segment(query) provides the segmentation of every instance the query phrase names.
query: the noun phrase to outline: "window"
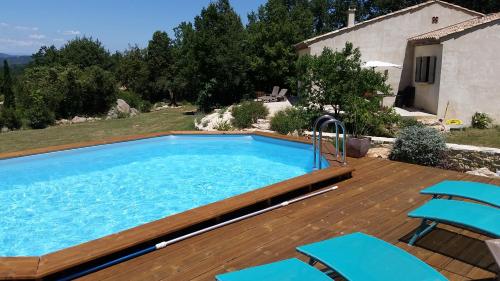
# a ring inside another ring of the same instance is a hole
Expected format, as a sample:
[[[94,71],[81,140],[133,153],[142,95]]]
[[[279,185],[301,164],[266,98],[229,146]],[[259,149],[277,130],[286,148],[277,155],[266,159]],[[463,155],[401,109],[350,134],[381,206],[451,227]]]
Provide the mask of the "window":
[[[422,57],[418,57],[416,58],[415,77],[415,82],[426,83],[433,84],[435,79],[435,74],[436,62],[437,58],[434,56],[426,56]]]
[[[435,16],[433,17],[432,18],[432,24],[438,24],[439,22],[439,17]]]

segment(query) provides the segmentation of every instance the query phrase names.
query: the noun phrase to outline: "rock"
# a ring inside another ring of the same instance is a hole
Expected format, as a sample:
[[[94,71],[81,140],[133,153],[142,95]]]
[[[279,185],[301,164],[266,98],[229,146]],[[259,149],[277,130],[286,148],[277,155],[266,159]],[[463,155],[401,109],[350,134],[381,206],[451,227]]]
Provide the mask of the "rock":
[[[152,107],[152,111],[157,111],[161,110],[169,108],[168,107],[168,105],[166,103],[162,102],[159,102],[155,103]]]
[[[370,148],[367,154],[367,157],[377,158],[388,159],[391,151],[391,149],[390,147],[380,146],[382,147],[378,147]]]
[[[205,131],[216,131],[216,126],[217,128],[219,124],[227,123],[231,124],[232,116],[231,112],[232,106],[229,106],[224,112],[220,111],[220,110],[207,115],[200,120],[199,121],[195,119],[195,127],[200,130]]]
[[[105,119],[108,120],[113,119],[117,119],[118,117],[118,113],[115,107],[112,108],[108,111],[107,116]]]
[[[1,132],[4,133],[11,131],[10,130],[10,129],[4,126],[4,127],[1,128]]]
[[[123,100],[121,99],[117,99],[117,103],[116,108],[117,112],[119,112],[125,114],[130,114],[130,110],[131,110],[130,106]]]
[[[62,119],[58,120],[54,123],[57,125],[66,125],[71,124],[71,121],[67,119]]]
[[[491,171],[487,168],[480,168],[475,170],[469,171],[468,171],[465,173],[472,175],[481,176],[485,177],[498,178],[500,177],[498,174]]]
[[[132,117],[138,115],[139,115],[140,112],[138,112],[140,111],[134,108],[130,108],[130,117]]]
[[[270,130],[270,121],[266,119],[258,119],[256,123],[252,125],[252,127],[257,129],[264,130]]]
[[[75,116],[71,121],[71,123],[82,123],[87,121],[87,118],[83,117]]]

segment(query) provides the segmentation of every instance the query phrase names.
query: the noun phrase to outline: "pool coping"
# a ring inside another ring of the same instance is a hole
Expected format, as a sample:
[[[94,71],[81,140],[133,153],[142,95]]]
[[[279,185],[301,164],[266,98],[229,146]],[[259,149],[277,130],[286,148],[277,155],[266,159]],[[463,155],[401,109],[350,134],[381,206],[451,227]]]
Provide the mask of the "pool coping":
[[[242,209],[256,205],[305,188],[311,189],[313,185],[331,180],[350,177],[354,169],[347,166],[330,166],[330,167],[264,187],[232,197],[151,222],[94,240],[37,257],[0,257],[0,280],[39,280],[70,269],[75,268],[144,244],[192,227],[215,220]],[[99,141],[93,141],[6,153],[0,153],[0,159],[5,159],[86,147],[131,141],[171,135],[253,135],[310,144],[310,140],[303,138],[279,135],[271,133],[249,131],[227,132],[180,131],[169,131],[164,132],[112,138]],[[325,152],[332,152],[331,147],[325,146]]]

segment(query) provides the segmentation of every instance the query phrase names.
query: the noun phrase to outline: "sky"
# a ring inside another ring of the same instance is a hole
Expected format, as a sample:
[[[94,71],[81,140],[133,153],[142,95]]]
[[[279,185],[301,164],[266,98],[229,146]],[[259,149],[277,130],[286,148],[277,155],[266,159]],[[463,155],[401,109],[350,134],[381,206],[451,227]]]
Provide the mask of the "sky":
[[[42,45],[54,45],[59,47],[69,40],[78,36],[91,36],[100,40],[106,48],[113,52],[117,50],[122,51],[130,45],[138,44],[141,48],[146,46],[154,31],[163,30],[173,36],[173,28],[183,21],[193,21],[194,17],[200,13],[201,9],[209,4],[211,0],[43,0],[0,0],[0,52],[15,55],[29,55],[37,51]],[[248,13],[258,8],[266,0],[230,0],[233,7],[246,24]]]

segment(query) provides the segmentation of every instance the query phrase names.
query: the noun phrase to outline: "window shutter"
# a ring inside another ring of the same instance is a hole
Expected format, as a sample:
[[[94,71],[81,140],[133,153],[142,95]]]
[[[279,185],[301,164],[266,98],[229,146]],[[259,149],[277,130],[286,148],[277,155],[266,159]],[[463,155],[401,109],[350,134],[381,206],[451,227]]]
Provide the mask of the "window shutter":
[[[417,57],[416,60],[415,77],[415,82],[421,82],[421,75],[420,77],[421,69],[422,57]]]
[[[429,72],[428,79],[428,83],[433,84],[435,81],[435,75],[436,65],[437,57],[435,56],[431,57],[430,58],[429,65],[429,69],[428,74]]]
[[[427,82],[428,80],[428,69],[429,57],[422,57],[420,76],[420,82]]]

